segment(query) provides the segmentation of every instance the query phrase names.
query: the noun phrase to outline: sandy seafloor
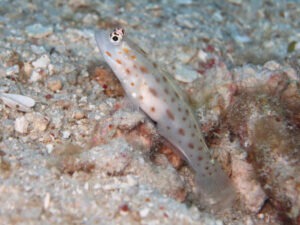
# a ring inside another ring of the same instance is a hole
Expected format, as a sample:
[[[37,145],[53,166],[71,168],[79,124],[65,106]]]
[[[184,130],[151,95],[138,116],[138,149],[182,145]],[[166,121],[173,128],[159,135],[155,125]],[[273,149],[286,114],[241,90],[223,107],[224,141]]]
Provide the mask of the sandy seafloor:
[[[35,106],[23,112],[0,101],[0,224],[155,224],[247,224],[299,224],[300,192],[299,164],[300,132],[300,93],[299,88],[300,54],[300,1],[266,1],[250,0],[205,1],[187,0],[142,1],[52,0],[47,1],[37,0],[25,1],[0,0],[0,92],[23,95],[35,99]],[[232,208],[226,206],[222,213],[216,214],[208,208],[200,208],[196,197],[193,193],[193,173],[187,165],[179,165],[175,170],[176,158],[171,164],[167,159],[170,154],[162,154],[158,150],[162,141],[151,121],[141,112],[124,103],[122,90],[98,51],[94,38],[94,32],[98,29],[112,29],[116,26],[124,26],[127,35],[145,51],[150,59],[166,70],[180,82],[181,86],[196,98],[196,112],[209,146],[219,152],[219,159],[226,168],[239,195]]]

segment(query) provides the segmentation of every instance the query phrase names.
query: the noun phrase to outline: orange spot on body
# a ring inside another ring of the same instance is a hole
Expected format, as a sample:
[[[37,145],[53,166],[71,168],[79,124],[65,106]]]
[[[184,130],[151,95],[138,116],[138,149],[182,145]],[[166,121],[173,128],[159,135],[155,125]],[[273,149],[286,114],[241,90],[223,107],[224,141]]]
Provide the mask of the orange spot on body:
[[[125,54],[129,54],[130,50],[127,48],[123,48],[123,51]]]
[[[149,88],[150,93],[155,96],[157,96],[157,91],[155,89],[151,88]]]
[[[148,73],[148,69],[146,67],[142,66],[140,67],[140,71],[144,73]]]
[[[185,135],[185,133],[184,129],[180,128],[178,131],[179,134],[183,136]]]
[[[131,82],[131,86],[134,86],[135,85],[134,82]]]
[[[194,144],[193,143],[189,143],[188,146],[189,148],[194,149]]]
[[[155,112],[155,107],[151,107],[151,112]]]
[[[106,51],[106,53],[105,51],[106,55],[108,55],[110,58],[112,56],[110,52]]]
[[[131,72],[127,67],[125,71],[125,72],[129,75]]]
[[[118,64],[122,64],[122,61],[120,59],[116,59],[116,61]]]
[[[171,120],[175,120],[175,118],[172,112],[168,109],[166,111],[167,115]]]
[[[136,56],[132,55],[131,58],[133,60],[137,59],[136,58]]]

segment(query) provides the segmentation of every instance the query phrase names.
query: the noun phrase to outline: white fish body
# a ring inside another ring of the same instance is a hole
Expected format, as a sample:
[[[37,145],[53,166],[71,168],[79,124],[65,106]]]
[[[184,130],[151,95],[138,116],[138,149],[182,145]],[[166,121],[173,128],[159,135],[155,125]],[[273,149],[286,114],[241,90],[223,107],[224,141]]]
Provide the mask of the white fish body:
[[[125,31],[120,28],[114,30],[110,35],[109,32],[101,30],[96,33],[96,42],[106,61],[110,66],[120,81],[128,96],[130,96],[135,105],[139,106],[149,117],[157,123],[159,133],[176,147],[184,158],[196,173],[197,189],[207,202],[212,205],[218,205],[217,208],[224,207],[231,204],[235,196],[235,193],[229,179],[218,163],[211,160],[210,154],[196,120],[191,109],[185,101],[180,92],[165,74],[161,74],[156,68],[155,64],[151,63],[144,55],[142,51],[133,44],[130,40],[123,36]]]

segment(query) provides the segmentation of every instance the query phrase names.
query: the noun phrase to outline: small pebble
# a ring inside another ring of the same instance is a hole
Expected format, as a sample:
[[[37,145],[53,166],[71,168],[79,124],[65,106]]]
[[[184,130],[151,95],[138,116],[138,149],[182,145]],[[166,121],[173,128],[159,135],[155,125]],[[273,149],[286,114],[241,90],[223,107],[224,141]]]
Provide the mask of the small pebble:
[[[224,20],[224,16],[223,18],[221,11],[216,11],[212,16],[213,19],[218,22],[222,22]]]
[[[48,126],[49,122],[49,120],[41,115],[37,115],[35,119],[34,121],[33,119],[33,129],[38,132],[41,132],[46,130]]]
[[[206,62],[208,58],[208,54],[204,51],[203,50],[199,50],[198,54],[198,58],[203,62]]]
[[[89,183],[87,181],[84,185],[84,189],[88,191],[89,189]]]
[[[86,25],[92,25],[97,23],[98,20],[99,22],[99,19],[97,15],[93,14],[87,14],[83,19],[83,23]]]
[[[264,220],[264,214],[263,213],[259,213],[257,216],[258,218],[262,220],[263,218]]]
[[[190,20],[187,15],[183,15],[181,13],[181,15],[179,14],[176,18],[176,22],[177,22],[179,26],[186,28],[193,29],[195,29],[195,21]]]
[[[32,62],[32,65],[36,68],[45,68],[43,69],[47,68],[48,64],[49,66],[50,60],[50,59],[48,55],[42,55],[41,57],[36,60]]]
[[[139,211],[141,217],[143,218],[147,216],[149,214],[150,210],[149,208],[145,208]]]
[[[245,225],[254,225],[253,219],[249,216],[245,219]]]
[[[233,36],[233,37],[236,42],[243,43],[247,43],[251,42],[251,38],[249,36],[236,34],[234,35]]]
[[[176,0],[175,2],[178,4],[184,4],[189,5],[187,4],[191,4],[194,2],[191,0]]]
[[[178,54],[176,54],[178,61],[185,63],[188,63],[191,59],[192,54],[195,54],[193,53],[188,51],[184,48],[182,48],[180,49]]]
[[[47,192],[45,197],[44,200],[44,204],[43,205],[45,210],[47,210],[49,208],[50,204],[50,202],[51,198],[50,193]]]
[[[19,66],[17,65],[15,65],[6,69],[6,75],[10,76],[14,75],[17,75],[19,72]]]
[[[63,85],[61,80],[58,78],[52,78],[48,80],[47,85],[47,86],[51,91],[56,92],[62,89]]]
[[[198,78],[198,73],[194,70],[185,66],[181,65],[177,66],[176,65],[175,78],[176,80],[187,83],[191,83],[192,82]]]
[[[14,131],[14,121],[10,119],[6,119],[2,121],[1,125],[1,129],[4,130],[5,130],[5,135],[12,135]],[[1,137],[0,139],[1,141]]]
[[[127,178],[127,181],[128,185],[132,187],[133,186],[137,185],[138,184],[137,180],[134,176],[130,175],[129,175],[125,178]]]
[[[29,82],[32,83],[42,80],[42,76],[40,72],[36,70],[33,70],[30,77]]]
[[[32,73],[32,65],[30,63],[26,62],[25,61],[23,68],[24,72],[26,76],[26,77],[30,77],[30,76]]]
[[[269,61],[267,62],[262,66],[270,70],[276,70],[280,69],[281,65],[277,62],[272,60],[273,61]]]
[[[44,26],[40,24],[32,24],[34,25],[27,26],[25,29],[26,32],[29,37],[38,38],[42,38],[47,36],[53,33],[53,29],[52,26]]]
[[[68,5],[75,10],[81,8],[88,7],[89,5],[89,1],[87,0],[70,0],[69,2],[68,0]]]
[[[229,3],[240,5],[242,2],[242,0],[228,0],[228,2],[231,2]]]
[[[295,45],[295,49],[293,50],[297,51],[300,51],[300,41],[298,41]]]
[[[83,111],[78,110],[73,113],[73,118],[79,120],[85,117],[85,115]]]
[[[66,130],[67,131],[63,131],[62,133],[62,137],[65,139],[66,139],[70,138],[71,134],[71,132]]]
[[[29,123],[25,117],[24,116],[16,118],[15,123],[15,131],[16,131],[22,134],[26,134],[28,131]]]
[[[47,53],[47,51],[44,46],[36,45],[32,45],[30,46],[33,53],[37,55],[42,55]]]
[[[46,147],[48,153],[51,154],[54,148],[55,147],[51,144],[47,144]]]

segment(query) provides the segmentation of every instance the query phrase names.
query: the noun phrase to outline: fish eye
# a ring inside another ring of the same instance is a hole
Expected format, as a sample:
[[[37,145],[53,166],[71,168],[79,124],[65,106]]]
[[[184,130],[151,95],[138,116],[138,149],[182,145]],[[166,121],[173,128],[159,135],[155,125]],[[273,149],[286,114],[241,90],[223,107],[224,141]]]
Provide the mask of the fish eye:
[[[116,28],[116,30],[115,28],[111,34],[110,32],[110,41],[115,45],[119,44],[121,41],[125,33],[123,28]]]

